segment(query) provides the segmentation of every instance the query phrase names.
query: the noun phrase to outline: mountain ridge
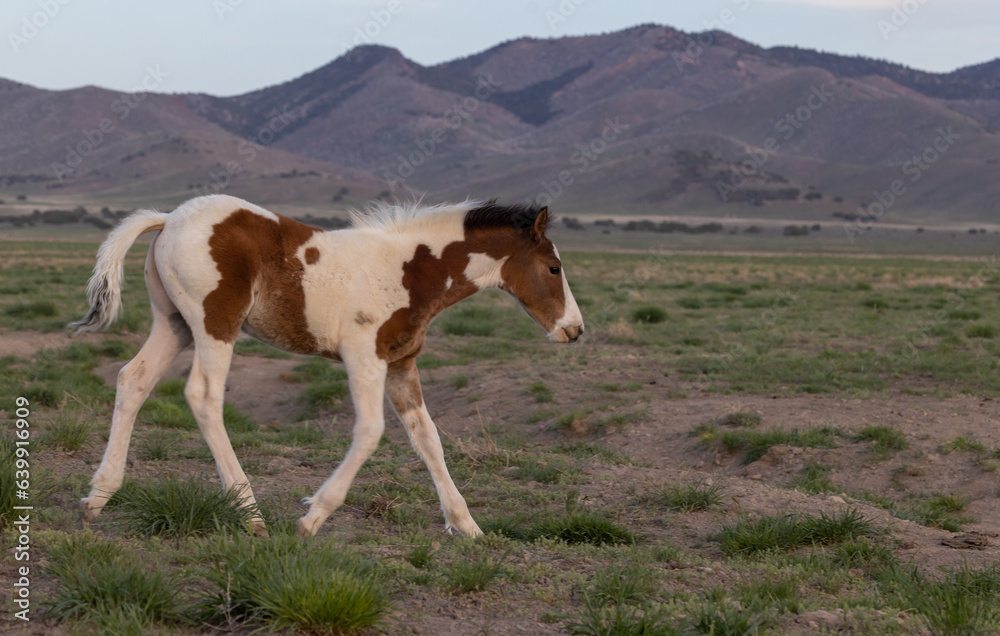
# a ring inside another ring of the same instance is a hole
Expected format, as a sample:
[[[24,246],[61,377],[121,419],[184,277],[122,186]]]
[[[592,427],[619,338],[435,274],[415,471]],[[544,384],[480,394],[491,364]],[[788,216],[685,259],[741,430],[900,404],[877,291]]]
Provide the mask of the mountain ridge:
[[[227,98],[198,93],[150,94],[102,140],[79,172],[32,187],[73,191],[141,192],[144,182],[161,197],[181,198],[206,187],[234,161],[240,170],[223,180],[228,191],[261,193],[278,201],[304,201],[316,205],[358,198],[426,193],[437,199],[483,193],[518,200],[544,195],[570,207],[595,211],[727,215],[749,205],[764,213],[812,219],[863,207],[910,159],[933,147],[945,129],[957,142],[942,151],[888,218],[915,220],[940,217],[978,219],[990,213],[999,191],[1000,58],[937,75],[881,60],[787,47],[764,48],[722,31],[688,33],[666,26],[648,24],[598,35],[514,39],[455,60],[424,67],[389,46],[365,45],[285,82]],[[52,165],[106,117],[114,93],[91,87],[52,92],[0,79],[0,179],[52,174]],[[720,184],[741,181],[736,201],[720,196]],[[962,206],[952,207],[941,194],[965,183],[969,189],[952,195]],[[240,158],[249,143],[265,159],[252,164]],[[183,151],[164,154],[163,136],[169,137]],[[774,148],[759,165],[749,166],[770,141]],[[548,190],[561,178],[570,182],[554,197]],[[621,122],[608,140],[609,121]],[[111,169],[127,162],[130,170]]]

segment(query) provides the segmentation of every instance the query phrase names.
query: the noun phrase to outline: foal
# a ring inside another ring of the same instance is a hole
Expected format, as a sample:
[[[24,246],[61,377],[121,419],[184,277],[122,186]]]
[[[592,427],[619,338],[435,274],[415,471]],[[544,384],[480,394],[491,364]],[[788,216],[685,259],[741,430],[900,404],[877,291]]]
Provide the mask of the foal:
[[[124,220],[101,246],[88,290],[90,313],[70,327],[92,331],[110,324],[119,312],[124,255],[142,233],[157,231],[146,258],[145,278],[152,305],[152,333],[135,358],[120,371],[108,445],[80,509],[83,522],[92,521],[122,484],[129,441],[137,412],[176,355],[193,343],[196,350],[184,394],[217,464],[223,487],[236,489],[248,507],[256,504],[249,482],[234,453],[223,423],[223,396],[235,340],[241,330],[270,345],[295,353],[319,355],[344,362],[356,415],[352,443],[342,463],[306,503],[310,509],[297,523],[301,536],[312,536],[343,500],[357,472],[374,451],[384,431],[383,392],[388,397],[435,483],[448,530],[474,537],[482,534],[449,474],[437,430],[423,402],[415,358],[420,353],[429,323],[440,311],[482,289],[500,288],[513,296],[554,342],[573,342],[584,332],[583,319],[564,276],[557,250],[546,234],[548,208],[472,203],[425,208],[379,205],[365,214],[354,214],[352,229],[325,232],[227,195],[193,198],[169,214],[141,209]],[[254,532],[266,535],[263,518],[253,518]]]

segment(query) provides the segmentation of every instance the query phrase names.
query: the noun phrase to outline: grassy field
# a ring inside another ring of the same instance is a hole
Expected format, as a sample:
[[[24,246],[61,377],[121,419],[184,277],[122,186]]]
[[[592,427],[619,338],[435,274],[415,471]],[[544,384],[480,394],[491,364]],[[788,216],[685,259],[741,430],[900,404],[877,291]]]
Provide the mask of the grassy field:
[[[31,402],[32,616],[47,622],[34,633],[190,634],[275,628],[322,634],[350,633],[805,634],[845,630],[865,634],[1000,634],[1000,568],[939,544],[948,531],[989,529],[996,500],[1000,437],[967,423],[1000,395],[1000,266],[992,260],[837,256],[566,252],[566,269],[587,322],[587,338],[577,346],[553,347],[507,296],[485,292],[448,310],[436,321],[420,364],[429,408],[443,430],[449,467],[487,537],[478,541],[443,535],[439,506],[428,473],[393,424],[341,508],[312,541],[294,537],[299,498],[312,493],[346,452],[351,414],[343,371],[321,359],[293,358],[249,341],[237,344],[237,361],[276,369],[258,401],[226,403],[227,429],[257,493],[272,536],[263,540],[247,535],[248,518],[218,486],[214,466],[183,399],[183,379],[165,379],[141,412],[130,450],[127,483],[86,533],[76,528],[76,506],[102,453],[114,400],[113,367],[134,355],[151,320],[141,274],[145,247],[134,247],[127,262],[124,315],[106,336],[59,342],[64,324],[86,312],[84,293],[96,243],[8,242],[0,244],[0,339],[57,343],[59,347],[5,357],[0,364],[0,408],[12,423],[18,395]],[[5,546],[13,546],[13,423],[0,439],[0,498]],[[935,409],[948,410],[956,426],[920,427]],[[264,421],[253,415],[263,399],[275,403],[282,416]],[[767,469],[795,455],[793,472]],[[862,488],[861,474],[879,478],[882,488]],[[0,631],[21,628],[7,612]],[[14,579],[15,562],[7,558],[2,573]],[[874,416],[905,411],[899,421]],[[969,479],[948,481],[960,469]]]

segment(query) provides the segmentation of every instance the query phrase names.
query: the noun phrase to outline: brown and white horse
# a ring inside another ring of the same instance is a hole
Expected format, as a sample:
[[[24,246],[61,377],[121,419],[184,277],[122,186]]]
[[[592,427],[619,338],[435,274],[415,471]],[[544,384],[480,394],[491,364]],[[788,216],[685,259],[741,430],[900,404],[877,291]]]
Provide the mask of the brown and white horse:
[[[89,493],[80,503],[82,521],[91,522],[122,484],[129,441],[138,410],[174,358],[193,342],[195,350],[185,395],[216,463],[224,487],[237,489],[246,505],[256,504],[248,480],[235,455],[223,424],[223,396],[234,345],[241,330],[264,342],[287,351],[344,361],[356,414],[352,443],[342,463],[313,496],[304,500],[310,510],[297,521],[300,534],[310,537],[343,501],[356,473],[376,448],[384,429],[383,392],[389,397],[415,448],[426,464],[439,494],[447,529],[473,537],[482,534],[448,472],[437,430],[424,405],[415,358],[420,353],[429,323],[440,311],[480,290],[496,287],[512,294],[554,342],[574,342],[584,331],[582,316],[567,283],[556,248],[546,236],[547,208],[469,202],[431,207],[377,205],[364,214],[354,214],[352,229],[324,232],[231,196],[215,195],[189,200],[169,214],[141,209],[122,221],[101,247],[87,291],[91,309],[85,318],[69,326],[92,331],[110,324],[119,312],[124,255],[142,233],[157,231],[146,258],[145,278],[152,304],[153,330],[140,351],[120,372],[108,444]],[[253,530],[265,534],[264,521],[257,515]]]

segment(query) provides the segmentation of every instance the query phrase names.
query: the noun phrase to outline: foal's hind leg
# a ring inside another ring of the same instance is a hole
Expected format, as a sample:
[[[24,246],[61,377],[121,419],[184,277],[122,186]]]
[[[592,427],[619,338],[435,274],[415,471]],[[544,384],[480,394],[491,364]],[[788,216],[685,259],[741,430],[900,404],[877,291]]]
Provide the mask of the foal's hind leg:
[[[423,401],[417,368],[413,357],[395,363],[388,368],[386,391],[414,447],[427,466],[436,487],[445,517],[446,528],[450,533],[453,528],[470,537],[476,537],[483,534],[469,512],[466,502],[457,489],[448,471],[437,429],[429,414]]]
[[[224,426],[223,413],[225,382],[229,369],[233,352],[233,344],[220,341],[200,331],[195,337],[195,353],[191,371],[185,390],[185,396],[216,462],[218,472],[224,489],[235,489],[242,500],[242,505],[256,509],[256,502],[247,477],[236,456]],[[258,511],[252,519],[254,534],[267,536],[265,524]]]
[[[86,523],[96,518],[109,498],[120,488],[124,477],[125,464],[135,417],[154,386],[180,351],[191,343],[191,333],[177,309],[167,296],[153,260],[155,239],[148,254],[145,274],[152,307],[153,323],[149,337],[135,358],[122,368],[118,376],[116,397],[108,442],[102,461],[91,482],[92,486],[89,495],[80,502],[81,520]]]

